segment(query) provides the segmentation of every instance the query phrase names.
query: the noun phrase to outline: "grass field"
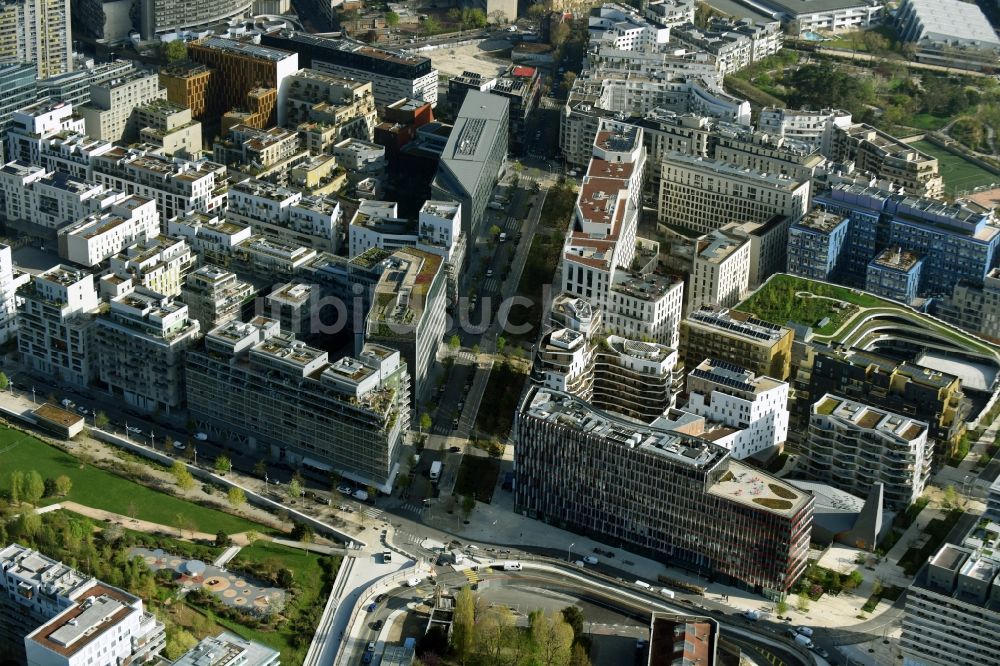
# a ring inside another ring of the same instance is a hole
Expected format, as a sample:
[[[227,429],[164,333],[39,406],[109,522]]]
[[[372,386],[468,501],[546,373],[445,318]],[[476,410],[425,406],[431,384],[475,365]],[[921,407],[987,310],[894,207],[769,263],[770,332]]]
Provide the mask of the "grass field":
[[[950,119],[941,117],[926,113],[919,113],[912,116],[905,124],[921,130],[930,131],[937,130],[945,126]],[[930,143],[928,142],[919,142],[922,143]],[[937,148],[931,144],[932,147]]]
[[[968,161],[963,158],[927,141],[920,141],[910,144],[915,148],[937,158],[939,162],[939,171],[944,180],[945,190],[948,194],[955,195],[982,186],[987,186],[993,183],[1000,183],[1000,177],[993,174]]]
[[[37,471],[42,477],[51,478],[66,474],[72,481],[72,489],[65,499],[91,507],[128,515],[129,507],[134,504],[137,518],[169,526],[176,524],[175,518],[179,513],[194,523],[198,531],[213,533],[220,530],[230,534],[249,530],[268,531],[265,527],[245,519],[198,505],[151,489],[101,469],[80,462],[68,454],[33,437],[16,430],[0,428],[0,492],[9,489],[9,472],[14,470]],[[49,498],[41,504],[55,503],[64,498]]]

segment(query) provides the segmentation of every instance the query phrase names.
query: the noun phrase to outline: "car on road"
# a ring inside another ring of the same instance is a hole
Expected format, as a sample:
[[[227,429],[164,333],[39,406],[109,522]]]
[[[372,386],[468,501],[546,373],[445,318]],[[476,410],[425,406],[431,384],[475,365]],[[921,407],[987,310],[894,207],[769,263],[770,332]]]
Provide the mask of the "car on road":
[[[452,425],[453,429],[457,429],[459,424],[459,420],[456,416],[454,419],[453,417]]]
[[[372,630],[376,631],[380,631],[381,629],[384,625],[384,620],[376,620],[371,626]]]
[[[592,565],[596,565],[599,561],[597,557],[592,555],[588,555],[583,558],[585,563]]]
[[[408,578],[406,585],[409,587],[417,587],[422,581],[422,579],[418,577]]]
[[[207,441],[209,436],[205,433],[201,432],[196,432],[193,437],[197,440],[200,441]]]
[[[387,599],[387,595],[383,593],[384,594],[380,594],[373,600],[377,603],[381,603]]]
[[[77,412],[84,416],[88,415],[89,412],[86,406],[81,405],[76,408]]]
[[[366,649],[367,652],[374,652],[375,650],[375,642],[369,642]]]
[[[448,450],[452,453],[457,453],[461,451],[461,447],[457,446],[451,446]]]
[[[741,614],[743,618],[749,621],[754,622],[760,620],[760,615],[759,611],[750,609],[746,611]]]
[[[486,277],[489,278],[493,276],[494,272],[492,268],[486,270]]]
[[[345,495],[351,495],[354,491],[353,487],[347,484],[342,484],[337,486],[337,491]]]
[[[821,647],[814,645],[812,649],[815,653],[824,659],[826,659],[829,657],[829,653]]]
[[[173,444],[173,448],[179,451],[184,451],[186,448],[186,444],[182,442],[178,441],[174,441]]]
[[[141,428],[133,426],[126,426],[126,431],[133,434],[141,434],[142,432]]]
[[[370,664],[372,661],[374,653],[370,651],[366,651],[362,658],[362,664]]]
[[[366,612],[370,613],[375,611],[377,606],[376,602],[371,602],[366,608]]]
[[[803,635],[810,638],[812,637],[814,632],[812,628],[805,626],[800,626],[795,628],[796,633]]]

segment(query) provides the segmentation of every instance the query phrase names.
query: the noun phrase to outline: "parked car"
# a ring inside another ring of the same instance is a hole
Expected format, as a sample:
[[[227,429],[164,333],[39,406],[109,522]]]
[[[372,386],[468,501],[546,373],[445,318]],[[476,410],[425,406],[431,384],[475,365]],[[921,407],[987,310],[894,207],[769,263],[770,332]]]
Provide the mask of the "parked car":
[[[376,602],[371,602],[366,608],[366,612],[370,613],[375,611],[377,606]]]
[[[207,441],[209,436],[205,433],[201,432],[198,432],[194,434],[194,439],[198,440],[199,441]]]
[[[377,603],[381,603],[387,599],[387,595],[383,593],[384,594],[379,594],[375,599],[376,604]]]
[[[375,650],[375,643],[373,642],[369,642],[366,649],[367,652],[374,652]]]
[[[77,412],[85,416],[89,414],[88,410],[85,406],[81,405],[77,407]]]
[[[812,637],[814,632],[812,628],[805,626],[800,626],[795,628],[795,631],[799,634],[803,635],[810,638]]]
[[[337,486],[337,491],[345,495],[351,495],[353,492],[353,487],[347,484],[342,484]]]
[[[373,658],[373,652],[367,651],[363,655],[362,660],[362,664],[366,665],[371,663]]]
[[[461,447],[457,446],[453,446],[449,448],[449,451],[453,453],[457,453],[461,451]]]
[[[597,557],[592,555],[588,555],[583,558],[585,563],[593,565],[597,565],[599,561]]]
[[[812,649],[816,654],[825,659],[829,658],[829,653],[821,647],[814,645]]]
[[[173,444],[173,448],[179,451],[184,451],[186,448],[186,444],[182,442],[178,441],[174,441]]]
[[[133,434],[141,434],[142,430],[138,427],[132,426],[126,426],[126,431]]]
[[[422,579],[418,577],[408,578],[406,585],[409,587],[417,587],[422,581]]]
[[[384,620],[377,620],[371,626],[372,630],[376,631],[380,631],[381,629],[384,625]]]

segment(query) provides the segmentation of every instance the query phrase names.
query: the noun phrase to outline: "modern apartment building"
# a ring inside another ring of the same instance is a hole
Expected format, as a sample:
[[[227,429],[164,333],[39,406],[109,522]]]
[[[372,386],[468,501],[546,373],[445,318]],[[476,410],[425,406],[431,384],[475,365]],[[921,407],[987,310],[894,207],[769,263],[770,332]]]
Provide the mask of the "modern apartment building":
[[[34,102],[37,94],[37,87],[36,82],[37,70],[33,63],[22,63],[8,62],[0,64],[0,132],[5,137],[10,128],[13,115],[16,111]],[[5,162],[11,159],[8,152]]]
[[[132,142],[139,138],[140,125],[138,116],[135,112],[138,107],[152,101],[166,99],[166,90],[160,87],[158,73],[136,69],[123,76],[101,81],[91,85],[89,103],[78,107],[77,112],[84,118],[86,135],[97,139],[115,142]]]
[[[202,639],[197,645],[173,662],[172,666],[280,666],[280,653],[257,642],[245,639],[229,631],[224,631],[217,636],[209,636]]]
[[[994,521],[1000,521],[1000,477],[991,484],[988,491],[987,498],[987,507],[984,516],[985,517]]]
[[[155,660],[165,644],[164,626],[150,613],[144,610],[142,600],[21,545],[14,543],[0,549],[0,639],[17,659],[29,664],[49,664],[53,666],[85,666],[97,659],[142,664]]]
[[[790,222],[798,219],[808,210],[810,194],[810,180],[793,178],[777,173],[758,172],[713,159],[674,154],[665,157],[661,165],[661,178],[658,199],[658,224],[672,225],[700,233],[707,233],[733,221],[766,221],[777,215],[785,216]]]
[[[261,35],[261,45],[298,53],[300,66],[330,73],[338,76],[371,82],[376,105],[381,107],[405,98],[421,100],[436,107],[438,90],[438,71],[432,68],[430,57],[404,54],[345,39],[331,39],[296,31],[281,31]]]
[[[128,247],[123,251],[111,257],[109,262],[110,272],[101,278],[102,296],[122,295],[130,290],[130,285],[121,286],[123,282],[131,282],[131,285],[140,285],[163,296],[174,297],[180,294],[181,287],[188,272],[194,268],[195,257],[192,256],[191,249],[183,238],[172,238],[162,234],[157,234]]]
[[[28,273],[15,272],[13,264],[12,249],[9,245],[0,243],[0,344],[4,344],[15,336],[17,327],[17,306],[18,302],[17,289],[26,284],[31,279]]]
[[[410,425],[409,374],[397,351],[376,345],[366,345],[357,358],[346,357],[331,363],[324,351],[312,348],[282,332],[277,321],[258,316],[248,323],[232,321],[207,333],[203,350],[188,352],[186,374],[187,403],[193,419],[202,430],[259,455],[329,471],[334,470],[358,482],[375,485],[390,493],[403,438]]]
[[[704,305],[734,306],[742,300],[749,288],[751,244],[749,238],[743,238],[719,228],[696,240],[691,268],[687,302],[685,308],[687,312],[697,311]]]
[[[943,181],[939,173],[937,159],[867,124],[859,123],[847,127],[834,129],[831,158],[836,162],[853,161],[858,172],[888,181],[917,197],[939,198],[943,192]]]
[[[414,403],[428,397],[431,387],[429,375],[436,360],[437,350],[448,327],[446,312],[447,298],[447,281],[441,256],[413,248],[405,248],[396,251],[390,258],[375,288],[366,321],[365,340],[399,351],[410,372],[412,380],[412,396]]]
[[[905,664],[916,666],[983,665],[996,663],[1000,648],[1000,637],[994,629],[1000,622],[1000,560],[994,554],[997,543],[994,535],[1000,532],[1000,524],[987,518],[987,524],[981,527],[976,525],[973,530],[955,543],[945,543],[923,566],[907,590],[900,645]]]
[[[172,103],[167,100],[165,90],[161,88],[163,95],[154,100],[135,107],[135,122],[141,142],[161,147],[166,155],[178,154],[193,159],[200,157],[202,150],[202,126],[200,122],[193,120],[191,110]]]
[[[528,516],[654,557],[772,597],[783,598],[805,570],[812,521],[813,497],[732,459],[724,448],[706,440],[612,416],[567,393],[532,386],[527,391],[515,417],[514,436],[518,476],[515,492],[515,508]]]
[[[161,219],[167,220],[190,211],[198,211],[209,213],[222,208],[227,197],[223,183],[226,173],[225,166],[203,159],[193,161],[180,158],[176,156],[172,158],[140,150],[117,147],[93,158],[92,163],[94,180],[111,188],[152,199],[156,202]]]
[[[848,231],[839,245],[831,243],[826,252],[828,257],[834,248],[839,247],[840,280],[852,286],[864,286],[870,262],[888,247],[910,253],[922,259],[917,291],[919,296],[947,298],[961,281],[980,286],[1000,255],[1000,226],[991,210],[970,201],[960,200],[952,203],[900,194],[878,188],[844,184],[838,184],[814,198],[814,203],[827,212],[847,219]],[[823,261],[823,247],[818,247],[818,261]]]
[[[732,20],[719,18],[712,21],[706,29],[699,29],[693,22],[673,27],[670,32],[671,38],[690,45],[714,56],[719,72],[724,75],[732,74],[766,57],[776,53],[783,47],[783,34],[778,21],[755,24],[751,19]]]
[[[677,351],[663,345],[624,338],[616,335],[605,335],[600,308],[583,299],[566,294],[559,294],[553,301],[550,313],[550,330],[544,334],[536,350],[531,377],[533,382],[543,387],[572,394],[592,404],[597,408],[648,423],[658,418],[672,406],[681,380]]]
[[[60,265],[41,273],[17,292],[20,299],[17,321],[18,350],[24,363],[34,371],[77,386],[87,386],[97,373],[96,350],[93,343],[94,318],[99,302],[93,275],[75,268]]]
[[[62,131],[53,135],[41,138],[38,145],[39,165],[47,171],[62,172],[81,180],[94,180],[93,158],[111,151],[116,147],[110,142],[94,140],[83,134]]]
[[[187,276],[179,298],[188,308],[188,316],[192,321],[197,321],[202,332],[211,330],[232,320],[239,319],[243,306],[254,297],[256,290],[250,283],[240,280],[236,274],[211,264],[206,264],[191,272]]]
[[[930,475],[934,441],[928,438],[928,423],[831,394],[824,394],[811,408],[808,432],[802,451],[805,473],[809,476],[826,482],[859,497],[866,497],[876,484],[882,483],[886,508],[897,511],[904,510],[922,495]]]
[[[283,108],[278,102],[278,94],[285,78],[300,70],[296,53],[220,37],[214,36],[188,43],[188,58],[215,71],[208,77],[204,91],[204,111],[171,94],[173,86],[166,86],[170,101],[190,108],[199,120],[205,113],[211,119],[237,108],[251,108],[252,113],[239,119],[245,124],[260,128],[285,123]],[[261,91],[273,90],[274,94],[264,95]],[[161,72],[161,80],[166,75]]]
[[[69,0],[13,0],[3,4],[0,10],[0,58],[3,62],[32,63],[36,66],[37,79],[41,79],[71,71],[73,67],[72,48],[73,42]]]
[[[305,160],[308,154],[301,149],[299,136],[296,132],[281,128],[259,129],[246,125],[241,124],[231,127],[225,137],[220,137],[213,145],[213,161],[244,172],[262,180],[287,180],[287,170],[292,165]]]
[[[95,266],[137,242],[143,241],[160,233],[160,222],[155,201],[134,195],[119,200],[100,212],[91,214],[58,231],[59,255],[65,260],[87,267]]]
[[[617,3],[605,3],[592,9],[588,18],[588,26],[591,43],[597,42],[624,51],[640,51],[665,46],[669,40],[670,30],[646,20],[636,10]]]
[[[808,143],[794,140],[788,137],[775,136],[740,125],[733,126],[716,123],[712,137],[714,141],[714,149],[711,155],[717,160],[757,172],[784,175],[797,180],[812,179],[827,161],[817,148]]]
[[[921,419],[929,424],[929,438],[934,440],[934,464],[937,465],[952,457],[965,428],[966,417],[970,410],[970,405],[962,390],[962,383],[959,377],[906,362],[902,362],[873,353],[850,349],[841,350],[818,345],[807,383],[796,383],[796,421],[803,429],[808,422],[812,404],[827,393],[854,400],[907,417]]]
[[[73,105],[64,102],[45,99],[40,101],[26,104],[14,110],[7,118],[5,138],[6,150],[6,162],[17,160],[37,166],[41,165],[40,154],[43,141],[61,132],[82,133],[85,127],[83,120],[75,113]]]
[[[806,278],[828,282],[839,281],[842,257],[842,249],[847,239],[850,224],[849,219],[841,215],[828,212],[820,208],[814,208],[790,227],[787,248],[787,268],[789,273]]]
[[[822,2],[815,2],[811,0],[757,0],[754,6],[758,11],[762,10],[779,18],[793,36],[816,31],[838,32],[865,28],[880,21],[885,7],[882,0],[826,0]]]
[[[759,376],[768,376],[785,382],[790,377],[793,336],[791,329],[761,321],[746,313],[713,306],[706,306],[692,312],[680,323],[680,348],[685,368],[696,368],[706,357],[741,366]]]
[[[457,200],[462,206],[462,231],[471,242],[483,234],[482,224],[485,210],[493,188],[505,167],[508,148],[509,102],[501,97],[472,91],[467,96],[459,112],[431,185],[431,197]]]
[[[825,109],[818,111],[765,107],[761,111],[758,123],[758,131],[773,137],[785,138],[809,145],[813,150],[818,150],[824,155],[832,155],[833,151],[835,129],[847,129],[853,125],[852,117],[849,112],[838,109]]]
[[[278,186],[257,179],[248,179],[230,186],[228,192],[227,219],[239,224],[250,225],[254,232],[281,243],[301,245],[319,250],[336,251],[339,245],[339,224],[342,216],[339,202],[331,197],[303,196],[301,192]]]
[[[58,230],[94,212],[100,211],[125,198],[125,194],[120,191],[107,189],[103,184],[79,179],[64,173],[54,173],[15,160],[0,169],[0,189],[3,195],[3,211],[6,216],[7,224],[30,235],[54,241]]]
[[[61,101],[78,106],[86,104],[90,101],[90,85],[94,82],[125,75],[133,70],[137,64],[133,61],[125,59],[117,59],[109,62],[97,64],[41,79],[37,82],[38,100],[48,98],[54,101]]]
[[[199,337],[199,322],[188,317],[188,306],[143,288],[139,287],[129,293],[110,300],[108,312],[98,317],[95,332],[99,363],[99,378],[108,392],[130,406],[145,412],[161,411],[168,414],[182,406],[184,399],[184,357],[186,350],[192,347]]]
[[[537,68],[520,65],[512,65],[505,73],[496,79],[494,84],[489,90],[490,94],[503,97],[508,100],[509,121],[508,125],[510,149],[520,152],[525,151],[530,143],[526,134],[528,121],[536,109],[540,96],[541,75]]]
[[[899,247],[890,247],[879,253],[868,265],[865,284],[865,289],[877,295],[907,304],[917,298],[924,263],[924,259]]]
[[[220,2],[203,0],[185,0],[181,2],[169,2],[165,0],[141,0],[133,4],[101,0],[83,0],[73,3],[73,17],[87,36],[104,43],[115,44],[128,41],[130,34],[137,32],[142,41],[155,41],[159,35],[177,34],[186,31],[198,31],[226,23],[232,19],[246,18],[252,15],[253,0],[224,0]],[[264,13],[282,13],[278,12],[259,12]]]
[[[920,62],[983,71],[988,69],[1000,53],[1000,39],[982,10],[974,4],[966,3],[955,0],[903,0],[895,17],[896,32],[901,41],[909,42],[915,46],[914,57]]]
[[[789,420],[788,402],[789,384],[766,376],[759,376],[739,365],[708,358],[691,370],[686,379],[687,404],[683,407],[684,411],[690,412],[738,430],[738,435],[725,444],[733,458],[739,459],[774,450],[783,445],[787,437]]]
[[[950,298],[938,303],[934,313],[939,317],[995,342],[1000,342],[1000,268],[994,268],[985,276],[982,286],[961,281],[956,284]]]
[[[318,123],[332,127],[340,138],[353,137],[371,141],[377,118],[372,83],[364,79],[346,78],[314,69],[302,69],[284,78],[279,95],[284,111],[284,127],[295,128],[301,123]]]
[[[230,221],[224,218],[195,211],[192,211],[166,221],[166,235],[184,239],[188,245],[198,256],[200,261],[224,265],[228,263],[236,247],[254,236],[250,225]],[[204,330],[210,330],[207,326]]]

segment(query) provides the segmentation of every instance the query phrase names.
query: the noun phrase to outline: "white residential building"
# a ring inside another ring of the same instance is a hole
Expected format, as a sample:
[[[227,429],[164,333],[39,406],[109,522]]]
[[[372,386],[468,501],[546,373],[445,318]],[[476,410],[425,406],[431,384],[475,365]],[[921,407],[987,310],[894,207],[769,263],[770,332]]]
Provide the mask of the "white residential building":
[[[226,263],[236,247],[253,236],[253,232],[249,224],[232,221],[215,215],[194,211],[190,211],[167,221],[166,235],[184,239],[201,260],[211,262]]]
[[[770,107],[761,110],[757,130],[770,136],[786,138],[804,143],[826,155],[832,155],[835,128],[846,129],[853,125],[852,116],[848,111],[836,109],[826,109],[818,111],[798,110]]]
[[[803,446],[802,457],[806,474],[864,498],[875,484],[883,484],[886,507],[902,511],[922,495],[930,475],[934,440],[928,438],[928,426],[926,422],[831,394],[826,394],[811,406],[808,436]]]
[[[715,230],[696,240],[692,261],[686,308],[687,312],[697,311],[704,305],[717,305],[725,307],[732,307],[742,300],[748,291],[750,270],[750,239],[738,237],[723,230]]]
[[[59,101],[43,100],[13,112],[6,138],[6,157],[8,161],[17,160],[37,166],[41,164],[39,156],[41,141],[62,132],[82,133],[84,129],[84,120],[75,114],[72,104]]]
[[[116,148],[111,142],[96,140],[79,133],[61,132],[46,138],[42,138],[39,142],[40,161],[36,165],[53,172],[63,172],[82,180],[94,180],[94,173],[92,163],[94,157],[104,154]]]
[[[591,12],[588,19],[591,44],[596,42],[620,50],[644,50],[663,46],[669,41],[670,28],[661,27],[644,19],[636,10],[619,4],[605,3]]]
[[[30,281],[30,274],[14,270],[11,246],[0,243],[0,344],[4,344],[15,335],[17,327],[17,306],[19,302],[16,291]]]
[[[249,283],[239,279],[236,274],[213,265],[206,264],[188,274],[179,299],[188,306],[189,317],[199,322],[201,331],[208,331],[229,321],[240,318],[242,306],[255,296],[256,289]]]
[[[95,662],[144,664],[154,659],[165,645],[164,627],[152,614],[145,611],[141,599],[104,583],[19,544],[0,546],[0,638],[15,659],[35,666],[85,666]]]
[[[226,201],[226,193],[223,184],[226,174],[226,167],[204,159],[193,161],[176,157],[172,158],[140,150],[117,147],[93,158],[93,174],[96,181],[113,188],[155,200],[161,219],[166,220],[192,210],[209,213],[223,208]]]
[[[800,35],[806,32],[838,32],[862,29],[879,22],[886,10],[886,3],[882,0],[826,0],[822,3],[811,0],[755,0],[754,7],[780,19],[791,35]]]
[[[122,294],[117,286],[123,281],[132,281],[134,286],[140,285],[153,292],[170,297],[179,295],[185,276],[193,267],[193,258],[190,248],[183,239],[171,238],[161,234],[136,243],[110,259],[110,274],[101,278],[101,290],[103,296],[112,297]]]
[[[245,639],[231,632],[225,631],[216,636],[203,638],[197,645],[173,662],[172,666],[280,666],[280,653],[259,643]]]
[[[68,261],[85,266],[92,267],[117,254],[129,246],[159,234],[160,224],[155,202],[138,196],[129,196],[120,200],[98,213],[94,213],[71,225],[60,229],[58,238],[60,257]]]
[[[305,246],[320,250],[336,252],[339,246],[339,224],[341,217],[339,202],[333,198],[308,195],[263,181],[248,179],[229,187],[226,219],[243,224],[249,224],[255,232],[275,241]]]
[[[93,275],[75,268],[59,265],[36,276],[30,284],[19,290],[18,295],[22,298],[17,317],[18,350],[24,363],[34,371],[77,386],[87,386],[96,374],[96,354],[93,343],[93,315],[98,308],[99,302]]]
[[[760,376],[740,366],[713,359],[705,359],[687,377],[686,388],[689,398],[684,410],[737,430],[736,434],[724,444],[735,459],[742,459],[781,446],[787,439],[789,419],[788,402],[789,384],[767,376]]]
[[[603,309],[605,324],[609,331],[624,337],[655,342],[676,348],[683,301],[683,288],[680,282],[651,273],[647,267],[654,263],[659,248],[650,241],[637,242],[637,229],[645,151],[642,141],[642,130],[635,126],[602,119],[593,147],[593,156],[579,192],[571,229],[567,235],[563,250],[562,290]]]
[[[20,162],[11,162],[0,169],[0,189],[3,195],[3,211],[9,224],[22,223],[22,229],[34,235],[46,236],[77,220],[105,208],[125,198],[124,192],[106,189],[102,184],[79,179],[64,173],[54,173]]]

